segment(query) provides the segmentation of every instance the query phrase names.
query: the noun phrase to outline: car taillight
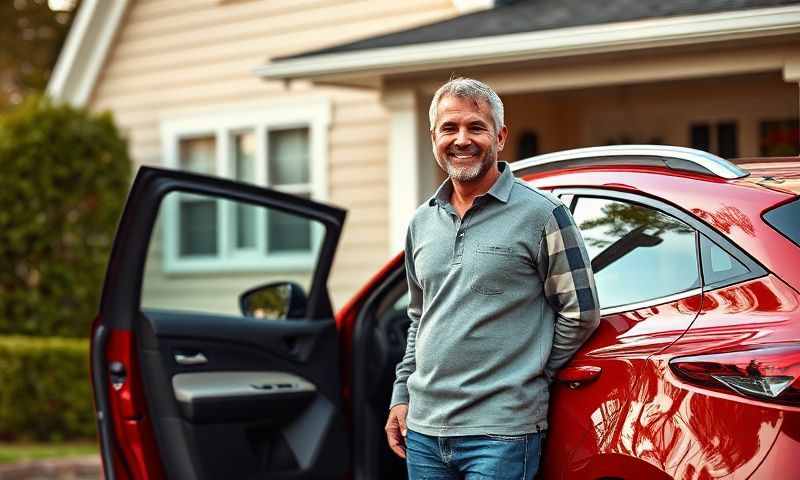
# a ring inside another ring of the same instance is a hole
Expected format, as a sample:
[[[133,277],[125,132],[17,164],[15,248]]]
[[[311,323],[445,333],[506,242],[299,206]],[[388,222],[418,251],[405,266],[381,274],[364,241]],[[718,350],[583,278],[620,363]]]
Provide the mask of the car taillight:
[[[740,395],[765,401],[790,405],[800,405],[800,344],[779,344],[767,346],[756,346],[741,350],[680,357],[670,360],[669,364],[672,371],[680,378],[690,383],[718,390],[728,389]]]
[[[712,377],[736,391],[742,394],[770,399],[778,397],[792,382],[794,378],[790,376],[745,377],[739,376],[722,376],[712,375]]]

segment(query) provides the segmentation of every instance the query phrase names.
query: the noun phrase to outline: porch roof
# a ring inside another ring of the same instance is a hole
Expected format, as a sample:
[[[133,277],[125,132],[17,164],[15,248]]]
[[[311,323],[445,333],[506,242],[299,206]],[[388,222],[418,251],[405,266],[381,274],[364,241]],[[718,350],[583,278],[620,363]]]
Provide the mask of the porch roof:
[[[659,18],[799,4],[800,0],[688,0],[665,2],[661,0],[608,0],[599,2],[582,0],[518,0],[486,10],[414,28],[388,34],[375,36],[357,41],[283,57],[277,57],[272,61],[279,61],[328,54],[368,50],[372,49],[495,36],[572,27],[630,21],[651,18]]]
[[[377,86],[384,75],[496,63],[645,48],[800,33],[800,0],[680,0],[669,2],[661,0],[610,0],[602,2],[587,2],[583,0],[523,0],[507,2],[490,9],[415,28],[321,49],[273,59],[257,69],[256,74],[265,79],[308,79],[322,82]]]

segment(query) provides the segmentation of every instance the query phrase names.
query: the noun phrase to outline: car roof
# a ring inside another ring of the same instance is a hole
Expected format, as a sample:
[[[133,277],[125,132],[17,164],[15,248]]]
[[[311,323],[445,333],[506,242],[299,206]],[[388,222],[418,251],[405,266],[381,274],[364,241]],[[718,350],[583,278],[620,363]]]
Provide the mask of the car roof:
[[[522,173],[520,177],[538,188],[549,189],[572,187],[601,188],[633,192],[660,199],[689,211],[704,209],[709,206],[723,201],[727,204],[745,204],[753,206],[754,212],[760,212],[772,206],[783,202],[795,194],[775,187],[770,181],[771,177],[757,176],[753,175],[738,179],[722,179],[717,177],[691,172],[676,171],[665,167],[647,166],[622,166],[600,165],[551,170],[529,174]]]
[[[746,177],[748,173],[733,163],[708,152],[684,147],[664,145],[631,144],[633,145],[615,145],[579,148],[549,153],[517,161],[512,167],[517,172],[549,171],[558,168],[566,168],[607,165],[618,166],[659,166],[679,171],[700,173],[726,179],[733,179]]]
[[[800,158],[796,157],[777,157],[773,158],[749,158],[737,160],[740,166],[750,173],[749,179],[762,185],[800,195]]]
[[[649,171],[673,176],[677,173],[681,178],[718,183],[725,180],[750,188],[760,189],[794,195],[800,194],[800,157],[748,157],[730,161],[704,151],[683,147],[664,145],[613,145],[573,149],[545,154],[514,162],[512,168],[517,176],[534,178],[538,172],[545,176],[554,172],[573,170],[589,171],[616,168],[623,172],[648,171],[646,167],[655,167]],[[776,199],[766,194],[764,207],[770,207]]]

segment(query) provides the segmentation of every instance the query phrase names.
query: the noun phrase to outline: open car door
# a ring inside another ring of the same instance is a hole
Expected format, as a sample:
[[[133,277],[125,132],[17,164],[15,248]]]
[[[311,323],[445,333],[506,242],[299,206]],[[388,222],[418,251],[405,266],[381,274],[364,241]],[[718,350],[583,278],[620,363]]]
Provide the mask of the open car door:
[[[326,283],[346,212],[292,195],[219,178],[177,171],[142,167],[135,179],[116,235],[104,285],[99,314],[93,326],[91,363],[95,402],[106,479],[281,479],[340,478],[350,468],[349,435],[342,413],[337,332]],[[238,294],[261,284],[292,280],[292,307],[284,310],[278,288],[266,289],[244,302]],[[245,313],[239,309],[255,301],[262,305]]]

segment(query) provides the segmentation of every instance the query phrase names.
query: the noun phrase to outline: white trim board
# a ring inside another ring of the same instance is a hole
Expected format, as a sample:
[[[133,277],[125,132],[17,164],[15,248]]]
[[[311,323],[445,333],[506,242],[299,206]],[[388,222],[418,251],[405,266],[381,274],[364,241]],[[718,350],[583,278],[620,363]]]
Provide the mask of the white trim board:
[[[774,36],[800,33],[800,5],[666,18],[648,19],[487,37],[372,49],[360,51],[315,55],[269,63],[255,69],[255,74],[267,80],[305,79],[343,82],[394,73],[420,71],[457,66],[479,65],[641,49]]]
[[[130,0],[83,0],[81,3],[47,86],[46,93],[55,99],[78,106],[85,106],[93,91],[127,7]]]
[[[462,14],[471,13],[478,11],[490,9],[495,6],[495,0],[453,0],[453,3],[457,10]]]
[[[417,95],[413,90],[394,91],[384,99],[384,104],[390,111],[388,156],[390,248],[392,252],[402,249],[405,243],[408,224],[415,210],[421,201],[418,180],[420,175],[419,162],[419,144],[427,139],[420,135],[419,115]]]
[[[310,126],[310,134],[312,165],[312,187],[317,200],[326,201],[329,195],[328,174],[328,141],[330,125],[332,118],[332,105],[330,99],[323,97],[299,97],[291,99],[283,99],[270,103],[264,103],[246,108],[214,109],[171,116],[162,115],[160,119],[160,130],[162,142],[162,160],[168,168],[177,168],[176,153],[170,149],[169,139],[187,135],[252,128],[271,129],[283,129],[295,126]]]

